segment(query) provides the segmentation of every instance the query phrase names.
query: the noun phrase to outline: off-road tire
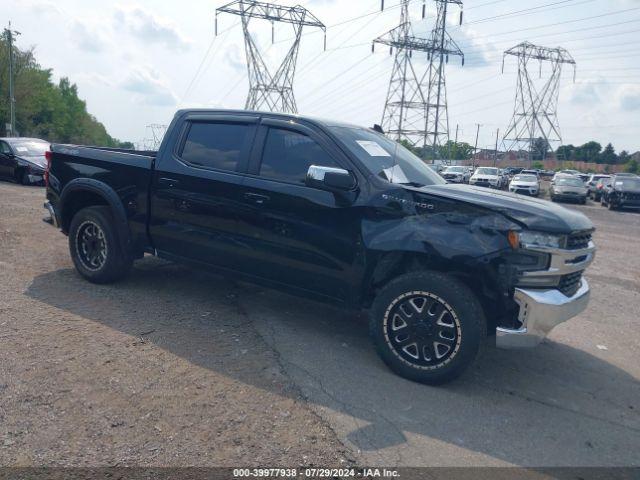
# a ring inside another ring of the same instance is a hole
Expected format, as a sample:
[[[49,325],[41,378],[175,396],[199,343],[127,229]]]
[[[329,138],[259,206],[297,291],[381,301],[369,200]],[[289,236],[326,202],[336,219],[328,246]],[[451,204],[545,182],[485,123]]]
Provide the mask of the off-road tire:
[[[69,246],[71,257],[77,270],[84,278],[93,283],[102,284],[112,283],[122,279],[128,275],[131,269],[133,261],[131,255],[123,251],[119,241],[113,218],[109,207],[99,206],[91,206],[83,209],[76,213],[71,222],[69,233]],[[100,251],[99,258],[91,255],[96,248]],[[88,234],[89,241],[84,237]],[[95,242],[91,240],[95,238]]]
[[[482,306],[473,292],[460,281],[450,275],[431,271],[422,271],[405,274],[392,280],[378,292],[371,308],[369,326],[371,336],[379,355],[389,368],[399,375],[410,380],[431,385],[437,385],[449,382],[460,376],[469,365],[473,362],[486,338],[486,322]],[[398,346],[396,332],[397,313],[406,303],[422,298],[441,304],[443,311],[448,310],[444,317],[435,311],[433,320],[425,318],[432,314],[430,304],[423,304],[422,311],[413,310],[417,316],[413,321],[421,325],[406,327],[414,329],[423,328],[422,322],[430,323],[425,328],[438,327],[443,320],[455,337],[448,353],[439,360],[437,352],[441,345],[435,346],[443,332],[430,333],[418,330],[415,350],[409,340],[403,350]],[[426,345],[427,349],[431,348],[431,360],[435,359],[435,364],[429,365],[429,359],[419,345]],[[420,357],[411,362],[407,348]],[[430,309],[424,312],[425,307]]]

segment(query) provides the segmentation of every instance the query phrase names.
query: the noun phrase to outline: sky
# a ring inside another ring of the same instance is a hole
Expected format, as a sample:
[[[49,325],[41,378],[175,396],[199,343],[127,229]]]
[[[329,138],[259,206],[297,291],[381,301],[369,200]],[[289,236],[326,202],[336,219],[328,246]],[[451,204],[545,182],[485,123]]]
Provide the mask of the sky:
[[[248,87],[243,35],[238,17],[222,13],[218,20],[218,36],[214,31],[214,13],[226,0],[184,0],[180,2],[153,0],[0,0],[0,22],[22,32],[16,44],[22,49],[33,47],[40,66],[53,69],[54,78],[67,77],[76,84],[89,112],[102,122],[113,137],[138,143],[151,137],[150,124],[168,124],[178,108],[244,108]],[[507,57],[502,74],[503,52],[523,41],[566,49],[577,62],[575,82],[572,68],[563,69],[557,110],[564,144],[581,144],[593,140],[635,153],[640,147],[640,0],[468,0],[464,2],[464,21],[460,27],[457,7],[448,18],[448,32],[466,54],[464,68],[456,58],[447,65],[446,74],[451,138],[458,126],[458,139],[473,144],[480,124],[478,148],[494,148],[497,129],[504,133],[513,115],[518,67],[515,57]],[[278,0],[283,5],[303,5],[327,26],[327,50],[323,51],[323,32],[309,27],[303,33],[294,86],[299,113],[368,126],[381,122],[393,60],[385,46],[371,52],[371,41],[399,24],[399,0],[386,0],[383,12],[380,0]],[[269,21],[251,20],[250,28],[271,71],[275,70],[289,48],[293,31],[290,24],[276,24],[273,45]],[[422,20],[422,0],[413,0],[409,6],[415,36],[428,37],[434,22],[434,0],[426,0],[427,16]],[[413,58],[418,69],[426,65],[426,59],[417,54]]]

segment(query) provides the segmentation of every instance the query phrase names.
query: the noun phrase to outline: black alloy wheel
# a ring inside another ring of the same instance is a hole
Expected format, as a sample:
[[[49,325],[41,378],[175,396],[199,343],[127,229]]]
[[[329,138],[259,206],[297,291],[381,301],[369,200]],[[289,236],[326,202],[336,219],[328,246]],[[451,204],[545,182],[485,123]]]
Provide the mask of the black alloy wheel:
[[[94,271],[100,270],[106,263],[108,252],[108,246],[106,240],[105,234],[101,227],[92,221],[88,220],[81,224],[76,233],[76,246],[78,257],[85,268]]]
[[[428,292],[410,292],[399,297],[391,304],[385,317],[385,338],[394,354],[402,361],[406,362],[414,368],[429,369],[440,368],[454,358],[460,348],[461,332],[460,321],[451,307],[443,299]]]

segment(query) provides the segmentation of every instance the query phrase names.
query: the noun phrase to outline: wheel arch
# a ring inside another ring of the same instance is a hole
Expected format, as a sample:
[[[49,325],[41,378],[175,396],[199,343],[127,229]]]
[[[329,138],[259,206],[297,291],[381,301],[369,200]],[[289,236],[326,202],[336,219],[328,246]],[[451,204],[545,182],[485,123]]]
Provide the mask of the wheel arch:
[[[449,275],[461,281],[476,295],[484,310],[485,318],[490,319],[494,317],[495,302],[501,289],[498,283],[497,272],[495,266],[491,261],[465,262],[456,261],[451,259],[437,258],[421,252],[407,251],[380,252],[374,267],[364,281],[361,300],[363,308],[369,308],[372,304],[378,290],[394,279],[409,272],[426,271],[434,271]],[[489,329],[493,326],[489,325]]]
[[[119,242],[125,253],[131,251],[131,237],[125,208],[116,192],[109,186],[102,182],[91,179],[75,179],[67,184],[63,190],[60,197],[60,216],[61,228],[64,233],[68,234],[72,219],[78,211],[91,206],[105,206],[109,207],[114,219],[115,226]]]

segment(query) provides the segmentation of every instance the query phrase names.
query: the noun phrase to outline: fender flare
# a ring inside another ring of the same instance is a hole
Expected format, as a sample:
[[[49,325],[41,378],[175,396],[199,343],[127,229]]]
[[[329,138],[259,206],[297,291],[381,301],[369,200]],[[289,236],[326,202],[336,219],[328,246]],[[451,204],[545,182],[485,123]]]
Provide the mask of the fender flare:
[[[129,252],[131,248],[131,236],[126,211],[120,198],[114,189],[105,183],[97,180],[85,178],[79,178],[71,181],[65,186],[60,196],[60,210],[61,220],[64,224],[65,203],[73,193],[80,191],[91,192],[103,198],[111,209],[114,218],[116,230],[120,244],[124,252]]]

